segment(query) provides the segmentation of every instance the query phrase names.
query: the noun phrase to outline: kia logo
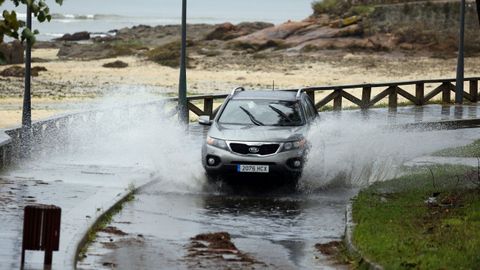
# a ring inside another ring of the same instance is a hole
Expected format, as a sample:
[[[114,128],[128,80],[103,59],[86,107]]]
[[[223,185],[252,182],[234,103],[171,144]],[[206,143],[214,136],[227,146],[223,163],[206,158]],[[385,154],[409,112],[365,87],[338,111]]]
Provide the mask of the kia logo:
[[[250,153],[257,153],[261,150],[257,147],[250,147],[249,150]]]

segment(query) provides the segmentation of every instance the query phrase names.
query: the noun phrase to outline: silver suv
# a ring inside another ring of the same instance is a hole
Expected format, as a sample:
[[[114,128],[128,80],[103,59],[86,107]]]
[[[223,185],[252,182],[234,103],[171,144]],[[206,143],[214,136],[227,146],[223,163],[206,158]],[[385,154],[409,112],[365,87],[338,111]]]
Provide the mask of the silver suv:
[[[205,142],[202,148],[202,163],[207,173],[211,178],[219,175],[278,174],[295,180],[300,178],[308,149],[308,144],[305,137],[311,123],[318,117],[318,113],[312,101],[303,90],[293,91],[246,91],[240,87],[233,90],[218,111],[214,119],[210,120],[207,115],[200,117],[200,124],[211,125]]]

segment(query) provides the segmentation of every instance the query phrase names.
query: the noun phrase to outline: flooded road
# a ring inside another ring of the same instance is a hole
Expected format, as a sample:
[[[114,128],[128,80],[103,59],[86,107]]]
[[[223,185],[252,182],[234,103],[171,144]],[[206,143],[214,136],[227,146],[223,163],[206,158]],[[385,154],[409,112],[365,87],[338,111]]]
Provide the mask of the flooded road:
[[[132,175],[156,177],[155,183],[141,189],[105,229],[99,232],[96,239],[85,253],[86,257],[77,264],[79,269],[319,269],[337,269],[342,267],[331,262],[316,250],[315,245],[341,239],[344,232],[344,213],[347,202],[361,188],[377,181],[383,181],[404,173],[402,165],[406,162],[442,149],[467,144],[480,137],[479,129],[452,130],[392,129],[391,125],[449,119],[477,117],[480,113],[479,106],[464,106],[459,110],[452,106],[432,106],[401,108],[392,113],[384,109],[373,109],[366,113],[359,111],[349,111],[322,113],[319,122],[312,126],[307,138],[312,145],[303,175],[297,189],[279,186],[274,182],[269,185],[254,185],[243,187],[211,184],[207,182],[201,163],[200,148],[204,140],[202,131],[193,123],[188,131],[174,119],[140,110],[102,115],[102,121],[81,121],[72,126],[62,140],[51,138],[56,148],[47,147],[26,164],[8,171],[8,179],[30,178],[54,183],[58,178],[68,183],[87,184],[89,193],[92,187],[128,186]],[[117,102],[106,100],[106,107]]]
[[[77,264],[79,269],[300,269],[338,269],[344,266],[335,265],[316,250],[315,245],[341,239],[344,232],[344,213],[347,202],[362,187],[377,181],[390,179],[403,172],[402,164],[417,157],[423,156],[444,148],[467,144],[480,137],[478,129],[454,130],[390,129],[388,125],[457,118],[453,107],[428,106],[421,108],[400,109],[392,114],[383,109],[370,111],[367,116],[358,111],[345,111],[341,113],[322,113],[320,122],[311,128],[308,140],[313,144],[299,187],[294,190],[274,184],[244,187],[219,186],[207,183],[203,170],[200,165],[200,146],[203,140],[202,131],[192,127],[186,137],[172,122],[165,122],[167,127],[159,130],[140,126],[140,130],[150,130],[150,133],[134,133],[128,136],[132,142],[137,142],[145,148],[132,148],[128,155],[150,153],[149,162],[159,174],[158,182],[141,190],[133,201],[127,203],[106,230],[98,233],[96,241],[89,248],[84,259]],[[227,249],[222,248],[208,251],[211,243],[195,240],[208,238],[201,234],[214,233],[228,239]],[[478,108],[464,107],[459,118],[476,116]],[[148,164],[141,158],[139,164]]]
[[[303,194],[299,192],[289,193],[285,191],[255,192],[255,188],[245,194],[240,194],[219,192],[191,194],[163,193],[161,185],[153,185],[138,193],[134,201],[125,204],[123,211],[115,217],[111,225],[128,234],[122,237],[101,232],[98,239],[89,250],[86,259],[78,265],[80,269],[95,269],[101,265],[107,269],[113,265],[120,269],[151,269],[155,268],[170,269],[225,269],[229,268],[248,269],[328,269],[328,262],[314,247],[316,243],[323,243],[341,239],[344,231],[344,214],[346,202],[356,193],[355,189],[340,188],[321,191],[314,194]],[[213,258],[194,258],[189,252],[190,239],[200,233],[225,232],[229,233],[235,246],[243,253],[248,254],[255,262],[238,262],[235,258],[223,257],[219,254]]]

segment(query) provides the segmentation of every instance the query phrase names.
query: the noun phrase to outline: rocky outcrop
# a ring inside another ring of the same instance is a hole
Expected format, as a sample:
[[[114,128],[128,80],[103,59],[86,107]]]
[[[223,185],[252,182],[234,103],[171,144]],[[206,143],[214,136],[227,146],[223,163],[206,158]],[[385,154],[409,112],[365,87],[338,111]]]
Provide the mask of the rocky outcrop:
[[[90,33],[85,31],[81,32],[77,32],[73,34],[68,34],[68,33],[59,38],[58,38],[54,40],[63,41],[76,41],[89,40],[90,38]]]
[[[267,28],[275,26],[270,23],[259,22],[245,23],[241,23],[237,25],[234,25],[228,22],[223,24],[219,25],[211,32],[206,35],[205,40],[222,40],[224,41],[234,39],[243,36],[248,35],[255,32]]]
[[[117,60],[117,61],[106,63],[102,65],[103,67],[108,68],[124,68],[128,67],[128,63],[122,62],[124,61]]]
[[[115,39],[125,41],[141,41],[142,45],[155,47],[164,45],[180,39],[181,29],[179,25],[175,25],[155,26],[155,27],[144,25],[140,25],[129,28],[120,29],[116,32]],[[216,25],[202,24],[192,24],[187,26],[187,33],[188,39],[193,41],[204,40],[205,36],[216,28]]]
[[[12,66],[10,67],[9,67],[0,72],[0,76],[7,77],[24,77],[25,75],[25,68],[20,66]],[[31,76],[38,76],[40,71],[47,71],[47,69],[45,67],[41,66],[31,67]]]
[[[275,44],[280,47],[303,47],[307,45],[311,45],[317,48],[327,48],[339,41],[343,37],[349,37],[349,39],[345,39],[343,43],[347,43],[351,42],[358,43],[358,37],[362,37],[363,29],[358,20],[348,25],[342,24],[335,24],[340,27],[333,27],[324,21],[320,22],[316,20],[306,20],[299,22],[289,22],[261,30],[251,34],[234,39],[231,43],[238,48],[246,48],[263,49],[271,47]],[[339,46],[343,47],[344,45]]]
[[[7,43],[0,43],[0,54],[2,54],[5,61],[5,64],[17,64],[24,63],[24,49],[23,45],[19,42],[17,41],[13,41],[15,42]]]

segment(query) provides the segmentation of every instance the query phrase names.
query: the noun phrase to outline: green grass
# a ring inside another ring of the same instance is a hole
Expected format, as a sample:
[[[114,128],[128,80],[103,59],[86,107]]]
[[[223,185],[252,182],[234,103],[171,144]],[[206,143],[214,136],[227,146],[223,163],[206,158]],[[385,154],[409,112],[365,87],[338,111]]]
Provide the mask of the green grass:
[[[107,227],[112,221],[114,216],[120,212],[123,208],[123,204],[127,202],[133,201],[135,198],[134,192],[135,188],[133,184],[128,185],[129,194],[125,198],[114,206],[108,211],[100,217],[96,223],[88,230],[85,244],[80,250],[77,257],[79,261],[87,256],[86,255],[88,248],[95,240],[99,231]],[[100,207],[97,211],[101,211]]]
[[[480,189],[473,186],[470,182],[463,178],[464,174],[475,169],[462,166],[437,166],[432,168],[434,179],[429,170],[425,168],[393,180],[375,184],[360,192],[353,204],[353,217],[356,225],[353,236],[355,244],[365,256],[389,269],[480,269],[480,208]],[[429,205],[424,201],[438,191],[437,201],[445,203],[434,206]],[[458,182],[456,175],[460,175],[460,182]]]
[[[479,157],[480,159],[480,140],[477,140],[472,143],[468,145],[455,148],[450,148],[439,151],[435,153],[434,154],[434,155],[438,156],[442,156],[463,157]]]
[[[353,6],[350,8],[350,12],[355,15],[362,15],[367,16],[372,13],[375,9],[376,8],[372,5],[355,5],[357,6]]]

